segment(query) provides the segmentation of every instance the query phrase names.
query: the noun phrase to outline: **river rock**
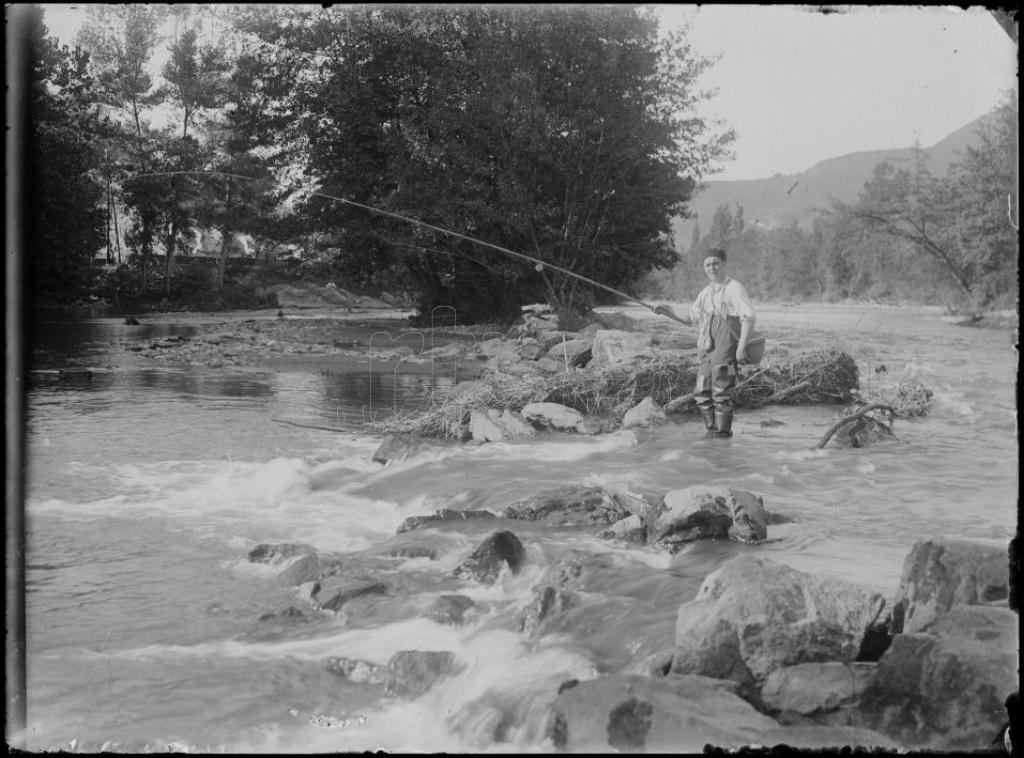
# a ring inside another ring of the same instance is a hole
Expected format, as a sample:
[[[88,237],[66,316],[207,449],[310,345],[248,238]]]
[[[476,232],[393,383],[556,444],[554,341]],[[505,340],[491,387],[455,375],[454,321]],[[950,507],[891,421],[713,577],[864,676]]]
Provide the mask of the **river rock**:
[[[526,404],[521,411],[523,418],[529,422],[558,430],[569,431],[586,434],[595,434],[600,432],[599,425],[576,410],[557,403],[545,402],[535,402]]]
[[[318,596],[323,596],[329,598],[320,604],[320,609],[337,612],[347,603],[356,598],[373,595],[386,595],[388,590],[384,583],[377,581],[371,581],[355,582],[347,581],[323,587]]]
[[[531,635],[539,635],[547,632],[555,620],[576,604],[576,598],[571,592],[552,586],[546,586],[538,591],[534,602],[519,615],[519,631]]]
[[[746,552],[731,559],[706,577],[695,599],[680,606],[676,623],[676,653],[671,671],[734,679],[740,682],[762,681],[777,668],[810,662],[855,660],[867,629],[880,615],[885,602],[881,595],[837,579],[808,574]]]
[[[309,620],[302,611],[294,606],[289,607],[275,613],[272,612],[263,614],[258,618],[259,622],[272,620],[276,621],[293,622],[300,621],[301,623]]]
[[[388,666],[344,657],[330,657],[325,662],[325,668],[331,672],[355,683],[386,684],[390,673]]]
[[[466,560],[456,567],[453,573],[457,576],[467,576],[480,582],[489,584],[495,581],[503,566],[507,565],[513,573],[518,573],[526,558],[525,550],[519,539],[511,531],[500,531],[492,534],[483,541]]]
[[[667,416],[662,408],[654,401],[653,397],[649,396],[625,413],[622,423],[622,428],[649,427],[666,422]]]
[[[652,678],[640,676],[614,675],[582,682],[571,680],[562,685],[552,707],[547,732],[557,750],[576,753],[597,752],[637,752],[700,753],[706,744],[735,749],[756,742],[759,735],[779,727],[775,721],[758,712],[748,702],[706,677],[690,676]]]
[[[560,525],[570,525],[613,524],[629,512],[618,503],[613,494],[599,486],[590,486],[582,487],[570,485],[539,493],[525,500],[516,502],[506,508],[502,515],[507,519],[536,521],[541,520]]]
[[[385,692],[389,695],[413,698],[422,694],[432,687],[437,681],[455,669],[455,655],[448,651],[434,651],[404,650],[394,654],[388,664],[388,675],[385,684]]]
[[[545,356],[559,364],[563,369],[584,366],[591,360],[592,352],[593,338],[575,338],[573,339],[560,340],[550,347]]]
[[[315,548],[310,545],[298,543],[261,543],[248,553],[248,558],[250,562],[273,565],[281,563],[300,555],[315,553]]]
[[[878,664],[870,663],[828,661],[816,663],[807,663],[783,667],[772,671],[764,681],[760,693],[762,703],[769,712],[791,712],[806,716],[833,711],[858,699],[873,678]]]
[[[386,437],[371,457],[374,462],[385,464],[391,461],[403,460],[410,457],[420,450],[422,443],[420,438],[409,435],[402,435],[394,434]]]
[[[472,438],[483,442],[500,441],[506,438],[505,430],[492,418],[486,410],[480,409],[472,411],[469,428]]]
[[[596,331],[593,340],[591,365],[596,368],[610,368],[631,364],[641,357],[651,354],[652,342],[652,336],[641,331],[606,330]]]
[[[428,546],[420,545],[402,545],[389,550],[388,555],[392,557],[409,558],[426,558],[430,560],[437,560],[438,555],[436,550]]]
[[[628,542],[644,544],[646,542],[647,530],[643,520],[639,515],[633,514],[612,524],[610,528],[600,533],[602,537],[608,539],[616,539]]]
[[[337,574],[342,569],[342,562],[334,557],[313,553],[304,555],[281,572],[277,578],[278,582],[287,586],[298,586],[311,582],[315,582],[329,576]]]
[[[997,602],[1005,604],[1009,596],[1009,562],[1007,549],[965,540],[943,539],[916,542],[905,560],[901,579],[892,614],[892,628],[895,633],[919,631],[955,604],[979,604]]]
[[[529,423],[524,419],[520,413],[508,409],[504,409],[499,417],[495,420],[502,428],[505,433],[511,438],[531,437],[537,435],[537,430]]]
[[[459,510],[447,508],[443,508],[430,515],[407,517],[397,529],[398,534],[428,526],[435,526],[440,523],[473,519],[492,519],[496,517],[494,513],[484,510]]]
[[[1007,721],[1005,701],[1018,687],[1018,617],[1006,607],[957,605],[917,632],[898,634],[878,665],[878,671],[861,698],[855,723],[881,731],[910,746],[950,750],[988,749]]]
[[[463,623],[465,613],[476,605],[472,599],[464,595],[454,594],[446,594],[438,597],[426,611],[426,616],[438,622],[457,626]]]
[[[749,492],[721,487],[698,485],[679,490],[670,491],[664,496],[663,509],[648,532],[651,542],[675,551],[687,543],[700,539],[733,539],[749,542],[764,540],[767,536],[767,516],[761,498]]]

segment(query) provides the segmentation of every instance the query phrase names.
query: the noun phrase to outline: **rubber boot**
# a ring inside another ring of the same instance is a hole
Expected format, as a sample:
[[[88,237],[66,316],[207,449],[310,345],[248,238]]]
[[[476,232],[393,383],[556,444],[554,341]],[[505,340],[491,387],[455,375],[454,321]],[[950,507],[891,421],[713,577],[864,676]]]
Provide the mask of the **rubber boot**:
[[[716,411],[715,416],[715,423],[716,431],[715,433],[717,437],[732,437],[732,428],[733,415],[733,411]]]
[[[699,409],[705,424],[706,430],[706,436],[715,436],[717,431],[716,424],[715,412],[713,407],[700,407]]]

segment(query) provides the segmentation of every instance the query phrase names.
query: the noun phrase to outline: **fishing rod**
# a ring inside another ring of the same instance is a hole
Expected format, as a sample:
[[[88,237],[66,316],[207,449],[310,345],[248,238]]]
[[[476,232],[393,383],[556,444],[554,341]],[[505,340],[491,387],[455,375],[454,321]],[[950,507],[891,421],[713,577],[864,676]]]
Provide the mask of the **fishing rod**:
[[[440,233],[490,248],[511,256],[534,263],[538,272],[548,268],[582,281],[640,305],[660,315],[664,315],[685,324],[687,323],[676,316],[659,310],[655,307],[635,297],[565,268],[513,250],[420,220],[397,213],[318,191],[306,190],[312,195],[323,197],[351,206],[430,229]],[[149,172],[134,175],[135,177],[185,175],[201,175],[220,176],[250,181],[261,181],[255,177],[214,170],[192,171]],[[279,186],[286,186],[284,182],[276,181]]]

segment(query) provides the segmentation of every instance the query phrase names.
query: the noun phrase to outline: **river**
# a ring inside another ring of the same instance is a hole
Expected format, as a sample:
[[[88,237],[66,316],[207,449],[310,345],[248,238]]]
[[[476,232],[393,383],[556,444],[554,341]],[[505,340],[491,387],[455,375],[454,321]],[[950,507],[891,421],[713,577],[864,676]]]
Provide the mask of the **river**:
[[[1011,330],[958,327],[943,321],[939,309],[799,305],[761,308],[758,325],[772,343],[799,352],[804,344],[832,342],[858,359],[863,382],[917,379],[936,392],[929,416],[895,423],[899,440],[860,449],[814,446],[838,412],[834,406],[771,407],[738,413],[733,439],[705,440],[698,419],[688,415],[651,430],[621,431],[589,437],[547,433],[532,440],[444,447],[381,467],[370,459],[381,440],[362,424],[368,418],[429,399],[432,377],[299,371],[221,370],[145,365],[128,360],[131,343],[191,330],[187,323],[128,328],[112,318],[35,325],[25,423],[26,501],[27,747],[32,750],[191,750],[228,752],[417,751],[547,751],[544,722],[560,681],[596,677],[672,644],[676,608],[695,594],[705,575],[738,550],[752,550],[801,570],[848,579],[894,597],[906,553],[920,538],[971,537],[1005,545],[1015,531],[1018,479],[1014,336]],[[488,587],[451,577],[452,568],[491,530],[473,522],[437,533],[414,532],[441,548],[438,559],[385,557],[402,519],[447,506],[501,510],[513,501],[568,483],[666,490],[697,484],[726,484],[763,494],[768,508],[797,520],[770,527],[769,541],[758,546],[704,542],[673,556],[576,533],[511,522],[527,549],[528,569]],[[292,589],[276,584],[272,570],[246,560],[255,544],[276,541],[310,543],[385,581],[390,591],[346,618],[307,613],[300,622],[259,621],[260,616],[299,604]],[[371,685],[350,683],[325,670],[324,659],[341,655],[381,663],[403,649],[453,651],[460,669],[416,699],[385,698]],[[545,567],[568,555],[585,555],[589,577],[585,603],[551,633],[533,639],[516,631],[515,615],[529,604]],[[421,615],[439,593],[469,594],[479,608],[461,628],[437,624]],[[62,381],[57,370],[71,366],[94,368],[92,382]],[[334,432],[281,424],[280,417],[314,419],[345,430]]]

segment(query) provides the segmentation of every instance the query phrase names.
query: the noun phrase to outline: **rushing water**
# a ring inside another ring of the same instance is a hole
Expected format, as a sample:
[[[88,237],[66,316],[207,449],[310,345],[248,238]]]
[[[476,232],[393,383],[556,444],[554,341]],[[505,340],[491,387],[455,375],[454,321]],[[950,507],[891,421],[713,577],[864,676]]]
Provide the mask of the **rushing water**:
[[[544,719],[561,680],[598,676],[672,644],[676,607],[694,596],[704,576],[737,550],[750,549],[799,569],[858,582],[893,598],[907,550],[920,538],[971,537],[1006,544],[1015,529],[1018,473],[1015,403],[1016,355],[1009,330],[960,328],[941,321],[937,310],[799,306],[762,309],[760,326],[772,342],[798,352],[808,341],[835,340],[860,361],[863,382],[917,379],[936,392],[930,416],[896,423],[899,440],[864,449],[812,448],[836,416],[835,407],[773,407],[738,413],[732,440],[706,440],[690,415],[652,430],[618,432],[590,437],[549,434],[525,441],[439,448],[384,467],[370,460],[380,440],[360,425],[366,418],[427,399],[441,377],[163,368],[133,364],[124,348],[137,340],[189,331],[183,326],[125,327],[110,320],[40,325],[30,367],[27,409],[26,595],[28,748],[192,749],[222,751],[544,751]],[[565,482],[666,490],[704,483],[726,484],[762,493],[770,510],[797,517],[797,522],[770,527],[770,541],[754,547],[725,543],[701,543],[675,557],[597,539],[579,532],[511,524],[526,546],[530,568],[488,587],[456,579],[450,572],[494,526],[467,522],[459,528],[394,535],[401,520],[446,506],[500,509],[514,501]],[[245,559],[253,545],[274,541],[305,542],[345,556],[348,566],[382,578],[391,590],[345,617],[320,617],[307,609],[306,623],[259,622],[259,616],[302,603],[267,569]],[[346,682],[324,669],[324,659],[338,655],[381,663],[403,649],[454,651],[461,669],[415,700],[382,698],[378,687]],[[528,605],[545,568],[567,554],[586,555],[586,600],[551,633],[533,640],[516,631],[515,614]],[[441,593],[469,594],[480,610],[458,629],[423,619],[423,611]],[[397,539],[428,541],[440,551],[439,559],[384,557]],[[92,382],[61,380],[57,369],[75,365],[95,368]],[[333,432],[280,424],[281,417],[311,419],[348,430]]]

